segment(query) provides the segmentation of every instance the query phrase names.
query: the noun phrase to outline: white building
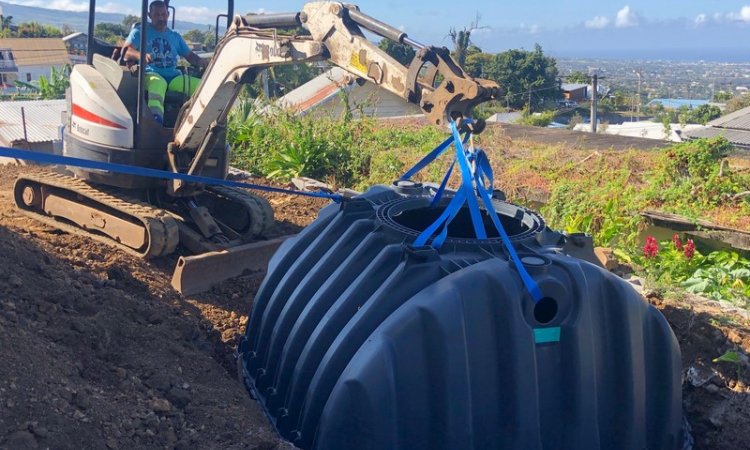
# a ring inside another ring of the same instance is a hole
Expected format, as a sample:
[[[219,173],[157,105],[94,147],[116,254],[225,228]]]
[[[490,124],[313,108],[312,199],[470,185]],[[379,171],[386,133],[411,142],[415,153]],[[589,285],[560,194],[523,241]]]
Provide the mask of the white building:
[[[639,121],[637,122],[625,122],[619,125],[609,124],[604,126],[600,121],[597,132],[607,134],[661,140],[666,140],[664,124],[651,121]],[[674,142],[681,142],[684,140],[682,134],[688,131],[703,127],[701,125],[687,124],[684,128],[678,123],[674,123],[670,125],[668,140]],[[591,131],[591,123],[580,123],[573,128],[577,131],[583,131],[587,132]]]
[[[42,74],[49,79],[52,66],[61,69],[71,62],[66,48],[61,38],[8,38],[0,40],[0,83],[5,87],[13,87],[16,80],[27,82],[37,81]]]

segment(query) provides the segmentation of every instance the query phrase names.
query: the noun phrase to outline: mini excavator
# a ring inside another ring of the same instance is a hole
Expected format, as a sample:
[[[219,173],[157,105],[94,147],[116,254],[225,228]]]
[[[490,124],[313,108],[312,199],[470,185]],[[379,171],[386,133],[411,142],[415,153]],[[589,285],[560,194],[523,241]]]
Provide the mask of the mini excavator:
[[[117,48],[100,45],[94,39],[95,0],[90,0],[88,63],[72,67],[64,125],[63,156],[225,179],[228,175],[230,149],[226,141],[227,117],[243,85],[254,81],[263,70],[276,65],[324,61],[347,70],[359,83],[370,82],[420,107],[433,125],[470,116],[473,106],[497,97],[499,88],[494,82],[470,77],[452,59],[448,49],[421,45],[403,32],[362,13],[357,6],[333,2],[311,2],[295,13],[234,15],[233,0],[228,1],[227,31],[218,43],[195,94],[191,96],[167,94],[163,125],[155,120],[147,107],[144,77],[146,39],[141,39],[140,64],[129,67],[115,57]],[[180,246],[195,254],[238,247],[262,238],[273,222],[273,211],[268,201],[245,190],[70,167],[73,176],[54,173],[28,174],[18,177],[14,190],[16,204],[25,214],[64,230],[91,236],[144,258],[168,255]],[[391,57],[365,37],[364,30],[415,48],[416,56],[407,68]],[[142,0],[141,28],[146,31],[148,0]]]

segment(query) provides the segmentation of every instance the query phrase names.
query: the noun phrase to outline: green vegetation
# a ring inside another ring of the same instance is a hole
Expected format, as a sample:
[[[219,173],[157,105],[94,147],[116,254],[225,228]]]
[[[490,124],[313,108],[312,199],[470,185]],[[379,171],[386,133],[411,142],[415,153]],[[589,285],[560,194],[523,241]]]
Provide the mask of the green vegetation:
[[[209,25],[206,31],[196,29],[187,31],[183,34],[183,38],[188,42],[196,43],[202,45],[207,51],[211,51],[215,48],[216,42],[216,36],[215,29]],[[218,37],[221,38],[221,33]]]
[[[703,125],[712,120],[721,116],[722,112],[717,106],[706,104],[691,109],[686,104],[676,110],[672,109],[665,109],[661,104],[651,108],[651,111],[654,115],[654,121],[664,123],[665,121],[668,123],[692,124],[699,124]]]
[[[578,71],[574,71],[564,78],[568,84],[569,83],[587,84],[590,83],[590,79],[589,75],[585,74],[584,72]]]
[[[558,84],[558,71],[555,59],[544,55],[541,47],[537,44],[533,51],[515,50],[510,50],[497,54],[485,64],[482,76],[496,81],[504,90],[503,101],[512,108],[520,108],[530,103],[532,110],[537,109],[548,100],[560,98],[560,90]]]
[[[416,54],[414,48],[408,45],[395,42],[389,39],[384,38],[378,43],[378,47],[392,57],[402,64],[408,66]]]
[[[234,145],[233,164],[246,170],[264,175],[276,180],[287,181],[293,177],[306,176],[324,180],[338,186],[364,187],[372,184],[392,182],[397,173],[405,167],[405,162],[398,158],[399,150],[412,155],[414,159],[430,150],[443,136],[437,129],[430,127],[412,131],[380,126],[373,119],[351,120],[350,116],[339,119],[313,116],[297,117],[287,111],[275,111],[265,116],[257,113],[248,106],[241,106],[231,114],[228,129],[228,139]]]
[[[65,91],[70,85],[69,73],[72,68],[68,65],[61,69],[57,69],[54,65],[50,69],[50,75],[49,79],[43,75],[39,76],[38,84],[33,84],[20,81],[14,82],[20,87],[28,89],[33,92],[25,96],[24,99],[61,99],[65,97]],[[21,98],[17,98],[14,100],[21,100]]]
[[[553,146],[525,148],[520,158],[494,147],[498,138],[490,130],[477,138],[478,143],[487,142],[499,186],[513,197],[514,187],[519,184],[544,187],[551,195],[540,212],[553,229],[592,234],[597,245],[613,247],[620,259],[641,268],[651,279],[709,297],[744,303],[750,301],[750,261],[735,253],[725,251],[703,254],[686,241],[680,249],[672,242],[656,243],[658,251],[648,255],[644,252],[642,210],[652,208],[693,218],[713,218],[729,226],[747,227],[750,208],[747,196],[737,195],[750,189],[750,173],[729,170],[723,162],[730,146],[723,138],[678,144],[648,155],[647,163],[642,152],[632,151],[605,154],[579,162],[564,149]],[[350,118],[300,117],[281,111],[265,117],[242,107],[231,115],[229,138],[235,149],[232,164],[283,182],[295,176],[310,176],[340,186],[362,189],[377,183],[390,183],[446,137],[446,132],[434,127],[401,125],[388,127],[372,119],[354,120]],[[449,154],[424,170],[417,180],[439,181],[451,161]]]
[[[725,113],[728,114],[746,107],[750,106],[750,94],[742,94],[732,97],[731,99],[727,100],[726,105]]]
[[[524,114],[518,123],[524,125],[542,127],[546,127],[554,120],[555,114],[553,111],[547,111],[540,113],[528,114]]]

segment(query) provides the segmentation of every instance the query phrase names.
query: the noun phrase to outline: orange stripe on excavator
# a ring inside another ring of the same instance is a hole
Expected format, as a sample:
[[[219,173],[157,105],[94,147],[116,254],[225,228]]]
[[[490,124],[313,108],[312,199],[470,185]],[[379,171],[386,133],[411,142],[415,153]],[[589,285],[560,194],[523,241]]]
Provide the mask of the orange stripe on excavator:
[[[95,123],[113,128],[120,129],[125,129],[127,128],[119,124],[106,119],[91,112],[76,104],[72,104],[72,114],[85,120]]]

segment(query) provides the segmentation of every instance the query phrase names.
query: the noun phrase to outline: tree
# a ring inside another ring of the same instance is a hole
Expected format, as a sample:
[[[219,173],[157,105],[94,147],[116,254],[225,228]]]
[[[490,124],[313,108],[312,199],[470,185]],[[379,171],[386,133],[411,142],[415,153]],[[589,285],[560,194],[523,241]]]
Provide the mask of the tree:
[[[47,25],[43,25],[35,21],[30,22],[24,22],[19,24],[15,33],[14,33],[16,37],[27,38],[33,38],[40,37],[44,38],[53,37],[63,37],[62,31],[55,27]]]
[[[587,84],[590,82],[590,77],[585,73],[581,71],[574,71],[565,77],[566,82],[570,83]]]
[[[413,47],[409,45],[399,43],[383,37],[378,44],[378,47],[403,65],[408,66],[413,59],[416,53]]]
[[[1,15],[0,13],[0,26],[3,30],[12,28],[12,24],[13,16],[9,16]]]
[[[733,97],[731,93],[729,92],[723,91],[719,91],[714,94],[713,101],[715,102],[724,103],[729,101]]]
[[[454,48],[452,52],[452,56],[457,63],[463,68],[464,68],[469,49],[471,45],[471,41],[470,37],[472,32],[480,28],[479,23],[481,16],[477,14],[474,21],[468,27],[464,27],[462,30],[458,30],[451,28],[448,34],[451,38]]]
[[[730,113],[746,107],[750,106],[750,94],[742,94],[732,98],[726,102],[726,107],[725,112]]]
[[[71,25],[67,24],[63,24],[61,30],[63,37],[67,36],[74,33],[75,31]]]
[[[270,83],[272,96],[277,97],[282,96],[294,89],[306,83],[316,76],[312,67],[307,64],[298,64],[294,65],[282,65],[269,68]]]
[[[113,45],[118,45],[126,38],[130,31],[122,24],[108,23],[96,23],[95,32],[95,36],[104,41]]]
[[[515,49],[496,54],[484,67],[484,76],[497,82],[504,90],[505,96],[499,100],[514,108],[520,108],[529,103],[530,96],[532,109],[543,103],[545,98],[558,98],[560,93],[558,83],[558,72],[555,59],[544,55],[541,47],[537,43],[533,51],[519,50]]]
[[[712,120],[721,116],[721,111],[718,107],[714,105],[705,104],[691,110],[688,115],[688,123],[697,123],[703,125]]]
[[[122,25],[126,30],[130,30],[133,26],[134,24],[138,23],[142,22],[141,21],[140,17],[133,15],[128,14],[123,18]]]
[[[188,31],[183,34],[183,38],[188,42],[197,43],[204,47],[213,46],[214,38],[215,40],[214,34],[210,30],[206,31],[202,31],[197,29],[193,29]]]
[[[477,77],[486,78],[485,73],[485,66],[492,60],[493,56],[492,54],[482,52],[480,48],[472,44],[467,50],[466,59],[464,69],[470,76]]]
[[[49,79],[43,75],[40,76],[38,86],[33,84],[20,81],[14,81],[18,86],[30,89],[36,92],[41,99],[61,99],[65,97],[66,90],[70,85],[70,74],[71,68],[69,64],[60,69],[52,66],[50,70],[50,75]]]

